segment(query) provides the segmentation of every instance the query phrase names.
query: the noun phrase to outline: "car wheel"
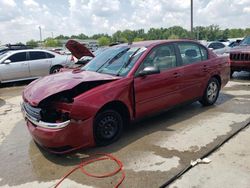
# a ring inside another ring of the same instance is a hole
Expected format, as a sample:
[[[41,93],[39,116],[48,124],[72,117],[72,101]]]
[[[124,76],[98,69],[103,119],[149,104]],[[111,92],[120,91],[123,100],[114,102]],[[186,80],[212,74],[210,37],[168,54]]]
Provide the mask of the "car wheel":
[[[54,74],[60,72],[60,69],[63,67],[61,66],[55,66],[50,69],[50,74]]]
[[[100,146],[104,146],[112,143],[120,138],[123,128],[123,120],[120,114],[117,112],[113,110],[106,110],[97,114],[97,115],[94,121],[94,136],[96,144],[96,145]]]
[[[220,89],[220,85],[217,79],[215,78],[211,78],[208,83],[205,91],[203,95],[202,100],[200,100],[200,103],[205,106],[209,106],[214,104],[216,101],[218,97]]]

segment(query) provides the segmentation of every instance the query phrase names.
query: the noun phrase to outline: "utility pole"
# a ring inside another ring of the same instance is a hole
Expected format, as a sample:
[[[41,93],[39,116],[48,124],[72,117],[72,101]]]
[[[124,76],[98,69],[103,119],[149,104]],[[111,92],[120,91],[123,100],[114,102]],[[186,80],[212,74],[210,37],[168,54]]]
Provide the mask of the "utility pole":
[[[193,0],[191,0],[191,36],[193,39]]]
[[[40,42],[42,42],[42,37],[41,26],[39,26],[40,39]]]
[[[51,32],[51,35],[53,39],[54,37],[53,32]]]

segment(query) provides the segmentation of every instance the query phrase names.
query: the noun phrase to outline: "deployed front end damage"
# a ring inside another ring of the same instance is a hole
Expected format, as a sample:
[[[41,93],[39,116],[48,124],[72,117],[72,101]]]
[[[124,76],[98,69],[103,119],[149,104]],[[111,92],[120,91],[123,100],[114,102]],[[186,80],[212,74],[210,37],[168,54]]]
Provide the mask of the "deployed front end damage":
[[[49,96],[39,102],[37,106],[32,105],[27,98],[23,95],[24,101],[21,105],[23,114],[27,122],[28,128],[32,135],[34,140],[40,145],[54,153],[64,153],[74,149],[94,145],[94,139],[89,135],[92,135],[92,125],[93,119],[90,117],[79,116],[74,115],[77,113],[72,114],[72,109],[75,104],[75,98],[80,95],[94,88],[104,84],[113,81],[111,80],[100,80],[94,81],[84,82],[79,84],[71,89],[59,92]],[[68,145],[62,145],[66,143]]]

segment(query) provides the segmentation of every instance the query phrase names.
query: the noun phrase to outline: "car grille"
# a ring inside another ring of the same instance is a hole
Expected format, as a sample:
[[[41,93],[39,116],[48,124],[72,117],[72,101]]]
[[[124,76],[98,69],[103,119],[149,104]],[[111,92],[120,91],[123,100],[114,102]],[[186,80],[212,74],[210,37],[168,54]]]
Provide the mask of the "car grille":
[[[230,60],[237,61],[250,61],[250,53],[231,53],[230,56]]]
[[[33,107],[27,103],[24,102],[23,105],[25,110],[29,116],[34,118],[38,120],[41,120],[41,108],[37,108]]]

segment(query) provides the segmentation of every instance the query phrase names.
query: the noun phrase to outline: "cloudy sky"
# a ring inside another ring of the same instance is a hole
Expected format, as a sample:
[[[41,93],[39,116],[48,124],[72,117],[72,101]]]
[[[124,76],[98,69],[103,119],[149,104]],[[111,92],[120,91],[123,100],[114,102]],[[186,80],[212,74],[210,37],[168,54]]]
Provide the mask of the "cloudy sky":
[[[178,25],[188,29],[190,28],[190,0],[0,0],[0,40],[2,44],[7,43],[19,42],[24,42],[31,39],[39,40],[39,31],[38,27],[41,26],[42,30],[43,38],[51,36],[53,31],[54,37],[60,34],[69,35],[83,33],[88,35],[92,35],[98,33],[106,33],[111,34],[118,30],[131,29],[138,29],[143,28],[146,30],[152,27],[168,27]],[[194,0],[194,25],[201,25],[205,26],[213,24],[219,25],[223,28],[245,28],[250,27],[250,0]]]

